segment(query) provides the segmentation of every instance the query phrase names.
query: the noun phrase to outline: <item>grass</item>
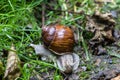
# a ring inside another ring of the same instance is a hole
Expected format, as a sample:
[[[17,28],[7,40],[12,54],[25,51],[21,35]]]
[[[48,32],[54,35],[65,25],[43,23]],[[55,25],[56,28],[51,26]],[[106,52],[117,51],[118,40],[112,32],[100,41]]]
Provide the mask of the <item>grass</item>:
[[[21,72],[22,74],[20,78],[17,79],[20,80],[30,80],[28,79],[32,76],[32,72],[36,67],[37,65],[42,66],[42,68],[38,71],[42,70],[45,71],[46,66],[47,68],[52,67],[53,69],[53,65],[52,64],[40,61],[38,61],[38,57],[35,54],[33,50],[34,49],[29,48],[29,44],[32,43],[40,43],[40,40],[36,41],[35,41],[36,39],[41,37],[41,29],[39,25],[38,25],[34,16],[34,15],[33,11],[36,6],[42,3],[42,0],[33,0],[29,2],[30,1],[23,1],[25,0],[18,1],[14,0],[14,1],[9,0],[3,1],[5,0],[1,0],[0,3],[0,18],[1,16],[0,23],[0,54],[2,54],[3,49],[5,50],[9,50],[13,42],[16,47],[17,53],[18,54],[21,61],[25,63],[24,64],[22,68],[21,66]],[[7,57],[3,58],[2,57],[2,61],[4,64],[4,68],[6,65],[6,59]],[[28,67],[28,65],[31,65],[31,67]],[[2,75],[3,77],[3,73],[1,73]],[[57,72],[55,75],[57,76]],[[56,76],[55,78],[57,78]],[[1,58],[1,55],[0,57]]]
[[[92,15],[95,9],[95,5],[92,0],[70,0],[69,2],[65,2],[65,0],[61,0],[55,1],[53,0],[53,3],[49,2],[46,0],[0,0],[0,58],[3,64],[3,65],[5,69],[6,63],[6,61],[7,57],[2,57],[3,53],[3,49],[5,50],[9,50],[11,46],[12,42],[16,47],[17,53],[21,61],[25,63],[24,64],[22,68],[21,66],[21,72],[22,74],[19,80],[29,80],[32,74],[32,72],[38,65],[42,67],[41,70],[45,71],[47,66],[47,68],[53,68],[57,69],[54,71],[56,71],[53,77],[54,77],[54,80],[62,80],[62,77],[57,68],[54,67],[53,63],[49,63],[40,61],[38,56],[36,56],[33,50],[34,49],[29,48],[29,44],[31,43],[35,43],[36,44],[41,43],[40,39],[37,39],[41,37],[41,24],[42,26],[41,17],[42,13],[41,15],[42,6],[41,8],[42,3],[47,4],[45,5],[51,6],[52,6],[54,10],[47,9],[47,6],[46,6],[45,17],[46,19],[45,24],[47,25],[51,23],[60,22],[58,23],[63,24],[69,26],[74,26],[81,29],[84,33],[85,29],[84,30],[85,25],[85,15],[87,14]],[[82,40],[83,41],[79,40],[79,46],[81,41],[82,43],[82,45],[80,45],[84,48],[84,52],[86,53],[86,60],[90,60],[90,56],[88,50],[87,41],[83,36],[82,32],[78,32]],[[36,19],[34,13],[36,9],[39,17],[39,19]],[[81,14],[78,12],[83,11],[85,12],[85,14]],[[75,6],[78,5],[82,5],[82,7]],[[69,12],[69,10],[71,11],[75,11],[73,12]],[[28,65],[33,65],[29,67]],[[41,72],[39,69],[38,72]],[[83,74],[80,75],[84,75],[84,72]],[[86,74],[85,77],[87,76]]]
[[[35,37],[40,36],[41,35],[37,33],[40,32],[40,28],[38,26],[35,21],[33,13],[32,15],[31,12],[33,8],[34,7],[30,4],[34,4],[35,3],[28,4],[23,1],[21,2],[12,2],[11,4],[10,0],[7,2],[6,0],[6,4],[5,2],[0,2],[2,7],[3,6],[8,6],[2,9],[6,9],[9,9],[5,11],[7,12],[4,11],[4,13],[3,10],[1,10],[2,13],[0,13],[1,20],[0,21],[1,25],[0,23],[0,34],[1,32],[0,37],[1,37],[0,42],[3,44],[0,44],[0,47],[2,47],[6,49],[6,48],[10,48],[7,46],[10,46],[11,43],[9,44],[9,42],[15,43],[19,42],[18,43],[17,46],[18,46],[17,50],[20,46],[21,47],[23,46],[22,42],[23,43],[29,44],[29,42],[32,42]],[[27,24],[31,24],[33,26],[32,29],[31,31],[30,29],[30,34],[27,34],[26,31],[25,26],[26,28]],[[18,3],[20,4],[18,7]],[[3,3],[4,3],[3,5],[2,4]],[[14,3],[14,7],[13,5]],[[8,43],[6,43],[7,41]]]
[[[23,75],[24,76],[20,77],[20,80],[29,80],[29,79],[33,74],[34,76],[33,71],[34,70],[41,73],[42,72],[48,72],[48,69],[52,69],[55,68],[54,65],[53,65],[49,63],[44,62],[39,60],[29,60],[31,61],[24,64],[23,68],[21,68],[21,71]],[[57,76],[57,73],[54,74]],[[38,66],[38,70],[37,68]],[[57,71],[57,70],[56,69],[56,71]]]
[[[32,73],[27,74],[29,70],[31,72],[31,69],[26,67],[27,62],[37,58],[37,56],[35,56],[34,52],[32,51],[31,53],[34,54],[34,55],[30,56],[30,50],[28,51],[27,47],[29,47],[27,46],[35,40],[35,39],[39,37],[40,38],[41,29],[36,22],[34,15],[32,11],[33,11],[34,7],[40,4],[41,4],[42,0],[36,0],[36,1],[34,0],[29,2],[27,1],[22,0],[20,1],[12,0],[14,1],[9,0],[3,1],[5,0],[1,0],[0,3],[0,53],[2,56],[3,52],[2,54],[3,49],[5,50],[9,50],[12,43],[14,43],[16,47],[17,53],[19,55],[20,59],[26,63],[23,68],[22,71],[24,72],[22,76],[23,76],[23,80],[29,80],[27,79],[29,78],[31,74]],[[4,68],[6,65],[6,57],[4,58],[3,59],[1,55],[0,57],[1,59],[4,64]],[[30,29],[28,24],[30,24],[31,28]],[[41,41],[37,41],[38,44]],[[28,29],[27,27],[28,25]],[[26,76],[26,79],[25,78]]]

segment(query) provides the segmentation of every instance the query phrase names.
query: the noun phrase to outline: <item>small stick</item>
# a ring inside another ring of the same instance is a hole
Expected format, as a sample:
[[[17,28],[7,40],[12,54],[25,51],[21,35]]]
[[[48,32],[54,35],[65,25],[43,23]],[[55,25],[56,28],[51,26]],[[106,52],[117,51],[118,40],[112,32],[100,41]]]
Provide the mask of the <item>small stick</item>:
[[[42,6],[42,28],[45,24],[45,3],[43,1]]]

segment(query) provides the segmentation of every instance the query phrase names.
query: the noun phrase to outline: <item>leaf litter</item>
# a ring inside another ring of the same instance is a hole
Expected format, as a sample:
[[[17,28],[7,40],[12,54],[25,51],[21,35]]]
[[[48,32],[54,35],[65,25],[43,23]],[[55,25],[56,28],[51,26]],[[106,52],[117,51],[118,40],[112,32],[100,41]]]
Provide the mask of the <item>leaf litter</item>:
[[[120,47],[119,43],[120,39],[120,31],[116,30],[115,27],[116,23],[112,15],[110,14],[112,13],[101,13],[98,11],[97,11],[92,15],[94,16],[87,16],[86,30],[92,33],[94,33],[94,35],[89,41],[89,43],[91,47],[90,48],[93,54],[98,56],[94,56],[93,58],[95,59],[96,58],[94,65],[96,65],[97,66],[96,70],[97,72],[97,68],[98,68],[98,70],[97,75],[95,71],[92,76],[94,77],[90,78],[90,80],[114,80],[119,78],[120,70],[120,68],[118,68],[119,65],[117,62],[115,63],[112,62],[114,58],[114,56],[118,58],[120,58],[119,53]],[[119,63],[120,59],[118,59],[118,61]],[[103,68],[103,70],[99,69],[102,68]],[[105,66],[106,65],[108,66]]]
[[[17,79],[20,75],[21,74],[20,71],[20,60],[16,52],[14,45],[12,43],[11,49],[8,53],[7,63],[6,68],[4,75],[4,78],[8,80],[13,80]]]

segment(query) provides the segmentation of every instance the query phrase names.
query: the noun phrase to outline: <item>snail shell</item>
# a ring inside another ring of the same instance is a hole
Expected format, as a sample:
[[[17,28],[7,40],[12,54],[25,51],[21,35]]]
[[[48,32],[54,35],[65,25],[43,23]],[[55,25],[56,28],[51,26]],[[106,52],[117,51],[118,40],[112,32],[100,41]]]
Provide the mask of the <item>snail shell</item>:
[[[68,53],[73,52],[74,42],[75,42],[74,37],[73,31],[68,27],[62,25],[56,24],[57,25],[53,25],[47,26],[42,28],[42,38],[45,46],[50,50],[56,54],[61,55]]]

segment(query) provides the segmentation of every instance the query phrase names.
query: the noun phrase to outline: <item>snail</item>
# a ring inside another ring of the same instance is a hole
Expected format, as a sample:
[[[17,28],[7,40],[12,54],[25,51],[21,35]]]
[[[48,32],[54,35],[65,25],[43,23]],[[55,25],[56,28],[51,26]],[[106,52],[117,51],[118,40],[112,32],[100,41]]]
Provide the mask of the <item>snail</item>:
[[[72,30],[68,27],[62,25],[57,24],[53,25],[50,25],[42,28],[42,39],[44,44],[42,46],[41,44],[37,45],[32,44],[30,45],[34,48],[37,55],[46,56],[52,60],[54,59],[53,58],[57,60],[54,60],[56,62],[57,66],[61,71],[66,73],[70,73],[74,71],[78,68],[79,64],[79,56],[73,52],[74,45],[75,41],[74,38],[74,34]],[[52,53],[56,54],[57,55],[53,55]],[[54,58],[55,57],[57,58]]]
[[[40,55],[42,60],[44,61],[45,60],[42,58],[46,58],[46,61],[52,61],[57,63],[54,63],[58,65],[57,66],[60,70],[61,71],[65,73],[71,73],[77,70],[77,69],[79,65],[80,60],[78,55],[74,53],[71,52],[70,54],[59,55],[57,56],[54,55],[47,49],[42,45],[40,44],[38,45],[33,44],[29,45],[31,46],[35,49],[35,53],[38,55]]]
[[[75,43],[73,31],[68,27],[62,25],[56,24],[57,25],[53,25],[47,26],[42,28],[42,37],[44,44],[49,50],[58,55],[63,55],[64,54],[73,52],[74,43]]]
[[[61,56],[57,59],[57,64],[59,69],[63,72],[67,73],[71,73],[75,71],[75,69],[76,71],[79,65],[79,62],[80,60],[78,55],[74,53],[70,54],[66,54]]]

